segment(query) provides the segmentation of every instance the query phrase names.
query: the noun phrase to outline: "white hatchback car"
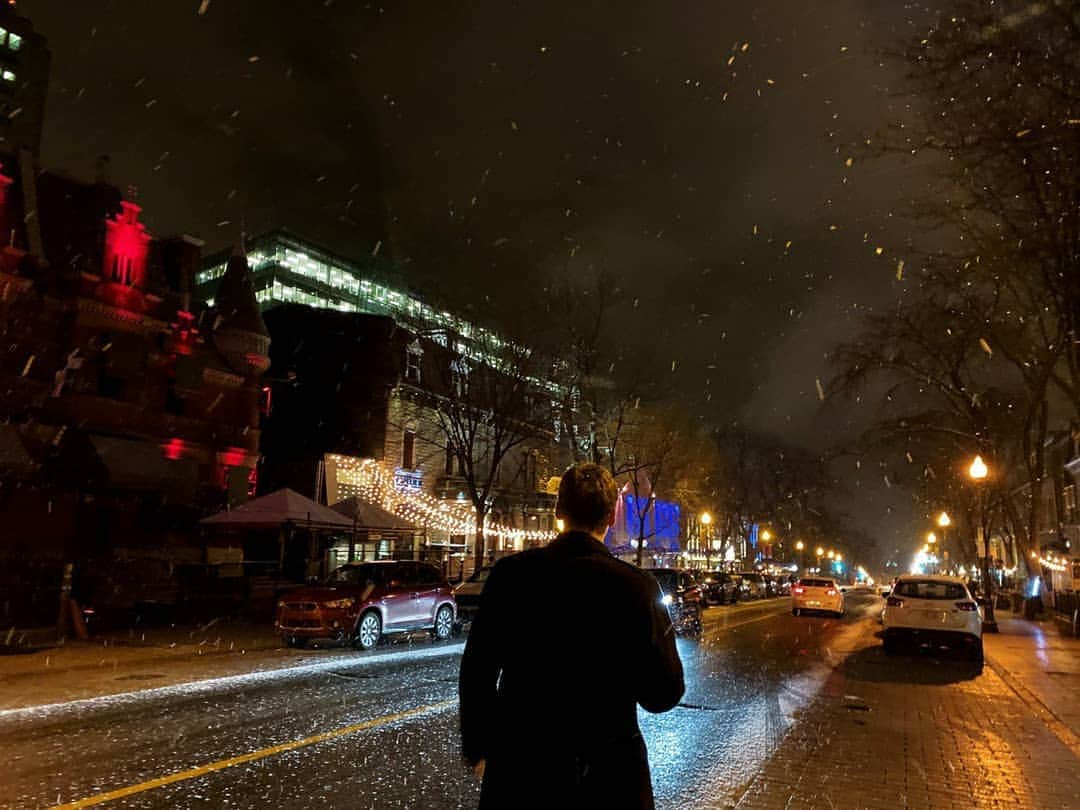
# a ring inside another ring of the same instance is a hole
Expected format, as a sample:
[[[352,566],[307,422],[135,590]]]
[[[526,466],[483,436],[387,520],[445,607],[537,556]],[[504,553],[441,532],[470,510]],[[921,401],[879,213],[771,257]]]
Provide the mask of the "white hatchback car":
[[[818,611],[831,613],[837,616],[841,616],[845,613],[844,596],[834,579],[828,578],[803,578],[794,584],[792,588],[792,614],[797,616],[804,612],[813,611]]]
[[[936,575],[906,575],[898,578],[886,602],[882,618],[884,627],[883,642],[885,654],[899,653],[903,642],[961,645],[972,660],[983,661],[982,612],[961,578]]]

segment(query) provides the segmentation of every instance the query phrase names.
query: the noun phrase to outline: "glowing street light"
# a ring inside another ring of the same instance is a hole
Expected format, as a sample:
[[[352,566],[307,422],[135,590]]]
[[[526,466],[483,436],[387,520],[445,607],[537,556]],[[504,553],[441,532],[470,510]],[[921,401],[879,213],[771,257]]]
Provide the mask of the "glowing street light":
[[[761,541],[768,542],[772,537],[771,533],[767,529],[761,530]]]
[[[816,550],[816,556],[820,558],[820,557],[824,555],[824,550],[823,548],[819,546]]]
[[[800,540],[796,542],[795,546],[796,550],[801,551],[805,548],[805,543],[804,545],[803,541]]]
[[[836,555],[834,551],[830,549],[827,553],[828,554],[826,556],[830,559],[834,559]]]
[[[937,525],[943,529],[949,527],[951,524],[951,519],[949,515],[943,510],[937,518]]]
[[[712,521],[712,517],[710,513],[706,511],[701,514],[700,519],[701,524],[706,526],[710,525]]]
[[[990,572],[989,545],[984,526],[985,514],[984,494],[981,485],[988,476],[989,471],[987,466],[980,455],[976,455],[968,470],[969,476],[977,486],[978,496],[977,500],[978,510],[978,519],[976,527],[977,543],[981,542],[983,549],[983,585],[986,595],[986,601],[984,610],[983,631],[993,633],[999,632],[994,613],[994,597]]]
[[[931,531],[926,535],[927,544],[932,546],[937,542],[937,538],[935,533]]]

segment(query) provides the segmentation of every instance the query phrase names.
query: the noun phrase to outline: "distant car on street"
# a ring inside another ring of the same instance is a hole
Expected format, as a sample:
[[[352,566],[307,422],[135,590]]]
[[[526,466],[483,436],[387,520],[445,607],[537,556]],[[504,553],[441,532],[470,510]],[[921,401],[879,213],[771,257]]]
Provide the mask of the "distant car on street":
[[[702,584],[705,590],[707,602],[714,605],[733,604],[739,600],[740,584],[733,576],[724,572],[715,571],[713,572],[703,572]]]
[[[884,628],[883,643],[885,654],[901,653],[905,644],[921,645],[925,643],[961,647],[973,661],[983,662],[982,614],[978,603],[962,578],[938,575],[908,575],[898,577],[886,602],[882,618]]]
[[[471,621],[479,605],[480,597],[484,586],[492,567],[483,567],[478,569],[466,580],[452,588],[457,606],[458,620],[464,622]]]
[[[410,561],[378,561],[347,564],[338,568],[320,585],[303,587],[289,592],[278,601],[275,626],[288,646],[301,646],[314,639],[349,641],[361,649],[371,649],[388,633],[428,630],[437,639],[446,639],[451,635],[456,619],[456,604],[451,586],[437,567],[426,563]]]
[[[809,612],[823,612],[830,613],[836,616],[843,616],[845,609],[844,596],[835,580],[830,578],[802,578],[792,587],[792,614],[796,616]]]
[[[677,633],[698,632],[701,628],[701,619],[705,598],[702,586],[698,584],[690,572],[674,569],[648,569],[660,585],[662,602],[667,608]]]
[[[762,599],[768,597],[768,586],[762,574],[755,572],[743,572],[739,574],[741,578],[747,594],[747,598],[754,599]]]

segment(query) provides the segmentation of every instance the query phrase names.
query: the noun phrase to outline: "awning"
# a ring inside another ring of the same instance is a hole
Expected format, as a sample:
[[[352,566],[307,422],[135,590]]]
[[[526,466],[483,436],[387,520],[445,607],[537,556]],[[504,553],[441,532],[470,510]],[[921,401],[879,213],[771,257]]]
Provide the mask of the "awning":
[[[355,522],[356,529],[384,531],[415,532],[421,528],[417,525],[372,503],[365,501],[358,497],[353,497],[330,506],[334,511],[344,515]]]
[[[305,497],[290,489],[285,488],[240,505],[234,508],[203,519],[200,524],[230,528],[278,528],[290,522],[299,528],[305,527],[346,530],[353,528],[353,521],[330,508]]]
[[[189,503],[193,499],[197,482],[197,464],[189,459],[167,459],[160,445],[155,442],[98,435],[90,435],[91,443],[107,472],[107,488],[118,490],[159,493],[171,500]]]

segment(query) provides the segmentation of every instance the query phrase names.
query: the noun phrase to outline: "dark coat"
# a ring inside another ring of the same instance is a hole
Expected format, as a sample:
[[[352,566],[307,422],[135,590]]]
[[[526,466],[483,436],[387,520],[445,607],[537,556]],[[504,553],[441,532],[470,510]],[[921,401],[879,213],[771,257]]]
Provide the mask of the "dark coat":
[[[657,583],[650,574],[613,557],[604,545],[585,533],[564,533],[545,548],[526,551],[498,562],[487,579],[462,659],[460,675],[460,713],[463,753],[468,764],[487,759],[480,808],[650,808],[654,806],[646,749],[637,724],[637,704],[651,712],[669,711],[684,693],[683,669],[675,647],[674,632]]]

